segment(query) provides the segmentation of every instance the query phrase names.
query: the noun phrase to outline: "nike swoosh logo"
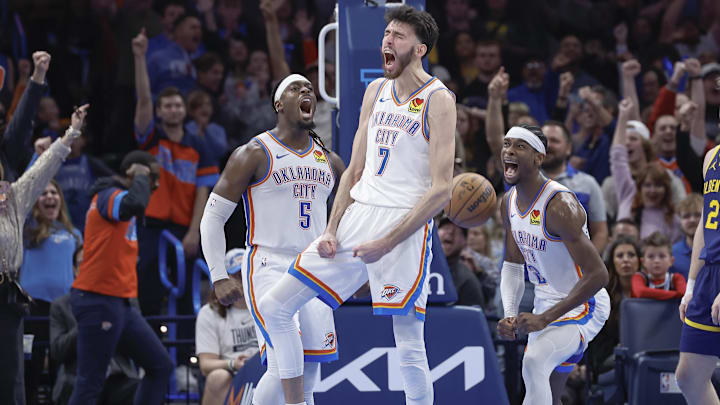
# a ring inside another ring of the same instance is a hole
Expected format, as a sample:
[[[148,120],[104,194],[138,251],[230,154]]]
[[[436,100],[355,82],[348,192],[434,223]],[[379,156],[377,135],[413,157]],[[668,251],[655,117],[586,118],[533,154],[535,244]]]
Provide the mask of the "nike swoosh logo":
[[[284,157],[289,155],[289,153],[285,153],[287,154],[279,155],[281,154],[276,154],[276,158],[279,159],[280,159]]]
[[[389,98],[381,98],[380,97],[379,102],[382,102],[380,103],[390,100]]]
[[[512,218],[516,216],[516,214],[511,214],[510,217]]]

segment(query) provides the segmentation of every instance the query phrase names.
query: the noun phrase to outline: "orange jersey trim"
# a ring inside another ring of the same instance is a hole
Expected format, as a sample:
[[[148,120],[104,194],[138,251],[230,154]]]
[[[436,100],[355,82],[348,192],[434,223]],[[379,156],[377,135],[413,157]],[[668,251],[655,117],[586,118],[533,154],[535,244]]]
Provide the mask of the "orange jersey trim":
[[[324,283],[309,272],[301,266],[299,264],[300,259],[302,254],[300,254],[296,260],[294,265],[294,269],[298,271],[324,290],[334,298],[340,305],[344,302],[337,293]]]

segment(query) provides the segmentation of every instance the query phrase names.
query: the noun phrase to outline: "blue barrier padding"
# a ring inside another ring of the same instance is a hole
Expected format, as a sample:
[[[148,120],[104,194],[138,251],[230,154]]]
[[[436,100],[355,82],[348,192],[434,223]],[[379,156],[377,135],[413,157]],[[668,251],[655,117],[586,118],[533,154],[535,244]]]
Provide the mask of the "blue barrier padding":
[[[184,251],[181,243],[171,232],[164,230],[161,234],[159,242],[158,265],[160,280],[164,287],[167,288],[174,297],[180,297],[184,294],[185,288],[185,264]],[[175,251],[176,259],[176,265],[177,285],[173,285],[169,279],[167,261],[167,249],[168,243],[172,245]]]
[[[198,314],[202,306],[200,290],[201,284],[201,275],[205,275],[208,280],[210,280],[210,274],[209,269],[206,263],[202,258],[197,258],[194,264],[192,276],[192,285],[191,289],[194,314]],[[211,289],[212,287],[212,283],[210,283]]]

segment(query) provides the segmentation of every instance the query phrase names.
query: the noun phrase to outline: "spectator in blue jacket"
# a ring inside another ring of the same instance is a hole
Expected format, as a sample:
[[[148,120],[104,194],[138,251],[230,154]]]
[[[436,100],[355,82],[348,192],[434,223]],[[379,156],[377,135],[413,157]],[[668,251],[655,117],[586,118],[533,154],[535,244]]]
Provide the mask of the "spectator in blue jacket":
[[[152,54],[147,54],[147,66],[152,92],[154,98],[162,90],[168,87],[176,87],[185,95],[196,86],[197,73],[192,59],[202,40],[202,30],[200,20],[192,14],[183,14],[175,20],[173,32],[173,39],[166,47],[155,50]]]

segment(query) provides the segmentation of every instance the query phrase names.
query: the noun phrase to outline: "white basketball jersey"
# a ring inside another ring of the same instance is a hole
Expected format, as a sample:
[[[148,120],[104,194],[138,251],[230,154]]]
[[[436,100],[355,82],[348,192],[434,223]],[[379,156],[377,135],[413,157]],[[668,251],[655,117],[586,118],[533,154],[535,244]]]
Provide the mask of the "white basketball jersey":
[[[368,124],[367,145],[365,164],[361,178],[351,191],[351,196],[354,200],[371,205],[395,208],[412,208],[431,185],[429,153],[428,101],[432,93],[446,88],[441,81],[433,77],[403,101],[398,100],[395,91],[395,81],[386,79],[382,82],[374,100]]]
[[[534,200],[524,213],[519,211],[517,203],[517,191],[514,186],[510,191],[510,195],[508,199],[508,215],[514,240],[522,253],[524,257],[530,281],[535,285],[535,294],[537,298],[555,300],[565,298],[582,276],[582,270],[574,261],[561,239],[550,234],[547,229],[545,215],[549,201],[559,192],[572,192],[564,186],[552,180],[548,180],[539,191]],[[582,230],[588,238],[587,216]]]
[[[327,219],[327,200],[333,189],[335,181],[329,157],[309,136],[310,147],[300,154],[274,136],[269,130],[250,140],[260,144],[266,152],[268,163],[267,172],[263,178],[249,186],[243,197],[247,228],[246,246],[255,245],[298,253],[304,249],[325,230]]]

